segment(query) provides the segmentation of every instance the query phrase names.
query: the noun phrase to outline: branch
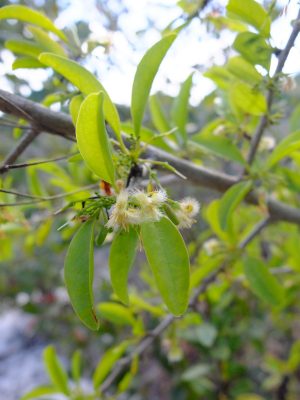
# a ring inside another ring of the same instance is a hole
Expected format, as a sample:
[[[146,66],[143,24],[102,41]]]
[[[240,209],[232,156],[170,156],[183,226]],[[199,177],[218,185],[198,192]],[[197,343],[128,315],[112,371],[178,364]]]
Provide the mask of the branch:
[[[256,152],[258,148],[260,141],[269,122],[269,114],[273,102],[274,94],[274,87],[271,87],[268,91],[266,96],[267,104],[267,110],[260,120],[259,124],[251,142],[249,153],[247,160],[248,164],[251,165],[255,157]],[[278,58],[278,62],[277,67],[273,76],[274,80],[274,84],[279,79],[279,75],[282,71],[289,54],[300,31],[300,9],[292,31],[285,48],[281,51]]]
[[[45,107],[13,94],[0,90],[0,110],[26,119],[32,121],[43,130],[49,133],[59,135],[68,139],[74,139],[75,135],[75,130],[71,119],[67,114],[59,112],[54,112]],[[167,152],[152,146],[147,146],[147,150],[146,154],[150,157],[160,161],[168,162],[173,167],[184,175],[192,182],[198,185],[223,193],[233,185],[239,181],[238,177],[233,176],[196,165],[189,161],[178,158]],[[292,223],[300,224],[300,211],[283,203],[277,201],[269,197],[266,201],[269,214],[273,220],[280,220]],[[251,192],[246,198],[246,201],[251,204],[259,205],[259,197],[255,192]],[[27,118],[20,112],[23,106]]]
[[[118,377],[129,365],[136,357],[141,355],[151,346],[155,339],[159,338],[160,336],[177,318],[171,314],[168,314],[152,331],[142,338],[138,344],[130,354],[120,359],[100,387],[100,393],[106,393],[111,386]],[[205,293],[207,289],[216,279],[221,272],[223,272],[226,266],[226,262],[224,262],[217,269],[204,278],[200,286],[195,291],[189,302],[189,309],[194,309],[199,299],[199,296]],[[257,224],[250,233],[239,245],[239,249],[243,249],[267,226],[271,218],[267,218]]]

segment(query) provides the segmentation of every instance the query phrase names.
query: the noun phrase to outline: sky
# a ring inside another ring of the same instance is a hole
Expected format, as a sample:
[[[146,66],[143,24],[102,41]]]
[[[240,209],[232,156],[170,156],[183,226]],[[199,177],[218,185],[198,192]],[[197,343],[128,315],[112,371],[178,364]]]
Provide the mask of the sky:
[[[153,19],[158,28],[162,29],[181,14],[180,7],[174,7],[176,0],[123,0],[123,4],[130,11],[119,18],[120,31],[108,35],[101,21],[94,0],[60,0],[63,10],[55,22],[59,28],[69,27],[77,21],[84,20],[88,23],[93,36],[97,40],[109,39],[112,43],[111,54],[115,66],[108,65],[102,48],[98,47],[93,51],[92,56],[86,59],[85,66],[96,73],[115,103],[130,105],[131,89],[137,64],[146,50],[160,39],[159,29],[147,29],[145,34],[136,34],[147,26],[147,18]],[[174,97],[178,92],[180,84],[186,79],[191,72],[195,71],[191,66],[198,65],[204,66],[204,70],[213,64],[220,65],[224,63],[223,48],[232,45],[235,34],[223,31],[220,38],[215,38],[207,33],[204,25],[198,20],[194,20],[186,30],[181,33],[172,46],[161,66],[152,88],[152,94],[160,90]],[[279,48],[284,47],[291,31],[291,21],[296,17],[298,10],[298,0],[291,0],[287,11],[272,25],[272,44]],[[193,78],[194,84],[191,95],[191,104],[196,105],[214,88],[214,84],[197,70]],[[27,80],[33,90],[41,90],[44,81],[48,78],[50,71],[39,69],[34,72],[26,70],[20,70],[13,72],[19,77]],[[300,72],[300,40],[297,41],[285,66],[284,72],[294,75]],[[3,56],[4,64],[0,65],[0,85],[3,89],[12,90],[4,77],[5,73],[11,73],[11,65],[14,59],[10,52],[4,51]],[[110,0],[110,7],[118,8],[116,0]],[[25,85],[22,89],[24,96],[31,93]],[[279,4],[286,5],[288,0],[279,0]],[[219,4],[226,5],[227,0],[219,0]],[[276,60],[273,60],[271,71],[275,68]],[[44,0],[37,0],[42,4]]]

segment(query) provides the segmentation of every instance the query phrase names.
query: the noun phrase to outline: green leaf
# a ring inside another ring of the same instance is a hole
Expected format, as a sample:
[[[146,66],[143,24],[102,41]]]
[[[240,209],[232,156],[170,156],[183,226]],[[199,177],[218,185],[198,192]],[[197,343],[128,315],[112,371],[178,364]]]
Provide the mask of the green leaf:
[[[103,91],[99,93],[91,93],[82,103],[77,120],[76,129],[76,135],[79,151],[90,169],[103,180],[109,183],[113,184],[115,179],[115,175],[110,146],[106,130],[103,109],[103,102],[104,98]]]
[[[241,54],[245,60],[249,62],[254,65],[260,65],[264,67],[268,71],[270,67],[271,56],[273,52],[273,50],[266,41],[261,35],[250,32],[241,32],[236,38],[233,44],[233,48]]]
[[[188,118],[188,112],[189,100],[192,84],[193,72],[183,83],[180,90],[179,95],[175,99],[172,109],[171,113],[172,119],[174,123],[178,128],[181,138],[181,142],[186,143],[187,139],[186,125]]]
[[[267,103],[265,98],[263,94],[245,83],[241,82],[234,84],[229,92],[229,100],[232,107],[236,112],[242,111],[245,113],[254,115],[259,116],[266,113],[267,109]]]
[[[210,68],[202,75],[205,77],[210,79],[219,87],[224,90],[226,90],[231,86],[232,82],[232,74],[224,67],[216,66],[214,66]]]
[[[72,377],[75,382],[79,382],[81,373],[81,352],[80,350],[76,350],[73,354],[72,356],[71,363],[71,367]]]
[[[105,353],[101,359],[95,371],[93,376],[93,380],[94,388],[98,389],[101,384],[119,358],[123,355],[128,346],[128,341],[124,341],[126,342],[123,342],[119,345],[109,349]]]
[[[43,358],[46,369],[49,376],[53,385],[59,389],[63,393],[67,395],[70,393],[68,385],[68,377],[57,356],[54,347],[50,345],[45,348],[43,352]]]
[[[131,113],[133,121],[134,131],[136,136],[138,138],[146,105],[153,81],[161,63],[166,54],[176,37],[176,34],[171,34],[164,37],[147,51],[138,65],[134,79],[132,91],[131,106]]]
[[[73,96],[69,104],[69,109],[73,124],[76,126],[76,124],[80,108],[81,105],[84,99],[85,98],[81,95],[75,95],[77,96]]]
[[[300,149],[300,130],[289,135],[281,141],[273,151],[272,153],[267,160],[266,164],[267,168],[271,168],[272,167],[279,161],[283,158],[289,155],[293,152]]]
[[[93,252],[93,246],[94,240],[93,236],[94,232],[94,220],[89,220],[82,225],[73,237],[66,255],[64,269],[64,277],[71,303],[76,313],[83,323],[89,328],[93,330],[97,330],[99,326],[93,307],[93,297],[92,288],[94,267]]]
[[[268,37],[270,36],[270,29],[271,21],[270,17],[264,8],[254,0],[230,0],[226,8],[229,15],[229,17],[238,19],[249,24],[257,29],[263,36]]]
[[[22,68],[44,68],[44,65],[41,63],[36,59],[32,57],[20,57],[14,61],[12,65],[12,69],[14,70]]]
[[[15,53],[31,57],[36,58],[44,51],[43,47],[33,42],[32,42],[25,40],[7,40],[4,44],[6,48]]]
[[[111,302],[103,302],[105,303],[100,303],[97,307],[98,312],[99,310],[100,317],[113,323],[113,324],[122,325],[128,325],[132,326],[135,324],[135,320],[133,316],[133,315],[129,309],[120,304]]]
[[[133,264],[135,257],[137,249],[138,243],[138,237],[137,233],[135,229],[131,227],[128,231],[120,230],[116,235],[113,240],[110,251],[109,262],[110,273],[111,281],[114,291],[120,299],[124,304],[128,304],[128,292],[127,287],[128,275]]]
[[[225,231],[227,230],[232,214],[236,208],[244,198],[250,190],[252,185],[251,181],[242,182],[238,183],[233,186],[229,189],[225,193],[220,201],[219,208],[219,213],[220,227]]]
[[[255,85],[261,82],[263,78],[262,77],[252,64],[248,62],[243,58],[239,56],[237,56],[229,59],[227,66],[228,71],[239,79],[251,85]]]
[[[67,42],[67,39],[64,33],[55,26],[51,20],[41,13],[30,8],[25,6],[19,5],[11,5],[9,6],[1,7],[0,12],[0,19],[14,19],[36,25],[46,30],[50,31],[54,33],[63,40]]]
[[[159,132],[164,133],[170,131],[171,127],[165,115],[164,114],[163,109],[159,101],[159,99],[157,95],[153,95],[149,97],[150,114],[151,112],[152,121],[155,127]]]
[[[275,306],[279,306],[283,303],[285,295],[284,289],[270,272],[266,266],[261,260],[250,257],[247,257],[244,262],[244,270],[246,277],[249,282],[251,290],[259,297],[263,300],[271,305]]]
[[[197,143],[201,147],[218,156],[220,156],[228,160],[236,162],[243,165],[245,161],[239,150],[230,140],[225,137],[218,136],[214,135],[206,135],[198,134],[192,137],[192,141]]]
[[[147,259],[151,268],[160,293],[169,310],[176,316],[182,315],[185,311],[188,305],[189,283],[189,258],[185,244],[179,231],[171,221],[164,216],[160,221],[141,224],[141,236]]]
[[[300,104],[299,104],[294,108],[293,109],[289,119],[289,127],[291,131],[295,131],[300,129],[300,117],[299,119],[300,111]]]
[[[29,31],[33,36],[38,45],[42,47],[45,52],[49,52],[63,56],[66,56],[66,53],[62,46],[58,43],[49,37],[50,36],[41,29],[37,27],[36,27],[31,26],[27,28]]]
[[[22,396],[20,400],[27,400],[36,399],[47,395],[56,394],[60,393],[59,389],[49,386],[39,386],[37,387],[36,387],[29,392],[23,396]]]
[[[120,138],[120,122],[118,112],[101,83],[97,80],[93,74],[77,63],[66,58],[50,53],[42,53],[39,58],[40,62],[54,69],[55,71],[63,76],[75,86],[85,95],[89,95],[89,94],[102,91],[104,94],[104,113],[105,117],[111,126],[118,138]]]

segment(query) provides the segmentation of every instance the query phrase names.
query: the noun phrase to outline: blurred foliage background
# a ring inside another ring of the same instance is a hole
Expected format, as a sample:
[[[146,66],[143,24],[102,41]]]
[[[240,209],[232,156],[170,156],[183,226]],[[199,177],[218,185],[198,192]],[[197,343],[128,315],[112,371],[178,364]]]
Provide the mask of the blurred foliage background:
[[[196,308],[172,325],[140,359],[138,370],[131,366],[130,384],[119,378],[118,399],[170,399],[175,400],[214,399],[259,400],[264,399],[297,400],[300,392],[299,281],[299,229],[284,222],[265,229],[259,240],[254,240],[249,251],[259,256],[283,281],[288,294],[284,309],[273,308],[261,301],[245,288],[248,284],[241,276],[241,264],[238,260],[202,297]],[[63,257],[75,227],[74,223],[57,233],[58,229],[72,216],[69,212],[53,215],[63,204],[59,197],[56,201],[21,207],[6,207],[0,209],[0,273],[1,313],[18,308],[34,316],[34,324],[30,327],[34,343],[54,344],[67,369],[71,369],[69,360],[76,349],[82,350],[83,376],[89,389],[92,373],[106,350],[128,338],[145,334],[154,327],[166,312],[153,285],[153,279],[141,254],[131,276],[132,306],[129,313],[118,315],[111,308],[98,310],[103,320],[100,331],[96,333],[89,332],[76,317],[71,309],[62,279]],[[238,26],[228,33],[228,21],[223,21],[226,2],[211,1],[143,2],[151,11],[148,18],[135,25],[134,6],[130,1],[92,1],[97,14],[92,23],[75,15],[72,1],[2,1],[0,5],[23,4],[43,12],[54,21],[63,15],[67,22],[66,31],[72,43],[72,58],[81,62],[105,81],[111,71],[113,80],[117,70],[131,71],[145,50],[167,24],[173,22],[174,26],[192,20],[181,40],[188,48],[190,41],[214,40],[220,44],[216,57],[204,65],[200,54],[196,65],[187,66],[179,62],[172,69],[183,69],[183,74],[168,75],[169,64],[160,79],[161,88],[155,97],[170,122],[173,102],[180,84],[194,71],[194,83],[188,115],[187,133],[190,138],[197,133],[223,129],[238,142],[251,133],[258,120],[255,116],[245,120],[234,119],[226,97],[230,82],[225,70],[210,68],[215,62],[222,66],[232,54],[231,44]],[[1,43],[0,59],[1,83],[11,92],[25,96],[54,110],[68,112],[69,99],[75,92],[65,80],[49,71],[16,73],[10,69],[14,57],[4,46],[5,40],[20,37],[24,24],[1,21],[0,39]],[[261,218],[261,211],[242,204],[233,217],[234,227],[229,239],[218,235],[208,218],[200,218],[191,231],[184,233],[191,257],[194,286],[230,252],[230,246],[248,233],[246,228]],[[68,192],[98,181],[81,163],[63,161],[12,171],[3,177],[2,183],[24,192],[29,188],[33,195],[55,196],[63,191]],[[278,140],[287,132],[299,130],[299,79],[285,79],[277,95],[276,111],[280,118],[270,127],[269,137]],[[278,171],[260,177],[279,199],[298,204],[294,197],[299,191],[299,155],[295,153]],[[72,154],[75,145],[61,138],[44,134],[22,156],[20,161],[51,158]],[[96,251],[96,285],[95,290],[97,301],[107,304],[115,303],[109,281],[107,262],[109,240]],[[165,173],[169,193],[174,197],[195,196],[201,203],[205,214],[216,194],[211,191],[174,178]],[[190,146],[189,156],[198,163],[232,173],[239,173],[239,167],[217,157],[195,140]],[[0,156],[4,158],[22,133],[23,121],[1,114],[0,126],[1,136]],[[159,130],[159,122],[155,118],[154,99],[145,119],[146,128]],[[271,138],[261,150],[261,157],[257,165],[258,171],[272,150]],[[266,6],[276,3],[273,11],[274,17],[282,15],[285,3],[265,1]],[[118,106],[123,122],[129,118],[128,102]],[[215,85],[207,83],[199,99],[204,69]],[[1,193],[1,202],[16,202],[14,195]],[[20,392],[47,381],[45,376],[43,382],[36,382],[33,378]],[[204,29],[204,39],[199,37],[198,22]],[[74,194],[69,200],[76,200],[80,194]],[[133,58],[122,61],[130,53]],[[122,101],[123,95],[112,99]],[[261,85],[268,85],[263,77]]]

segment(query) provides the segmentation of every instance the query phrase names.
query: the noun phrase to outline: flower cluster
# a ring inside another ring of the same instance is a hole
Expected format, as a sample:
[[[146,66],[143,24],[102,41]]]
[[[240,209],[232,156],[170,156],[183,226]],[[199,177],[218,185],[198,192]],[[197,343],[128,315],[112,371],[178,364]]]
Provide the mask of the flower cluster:
[[[126,229],[131,225],[139,225],[146,222],[154,222],[159,221],[164,214],[164,205],[168,200],[166,192],[162,190],[153,191],[149,193],[139,190],[131,192],[126,189],[122,189],[117,196],[115,204],[111,209],[110,216],[106,226],[115,230],[119,228]],[[179,202],[173,210],[175,215],[179,222],[178,227],[181,228],[190,228],[195,221],[194,217],[198,214],[200,207],[198,202],[194,199],[190,198],[186,198]]]

